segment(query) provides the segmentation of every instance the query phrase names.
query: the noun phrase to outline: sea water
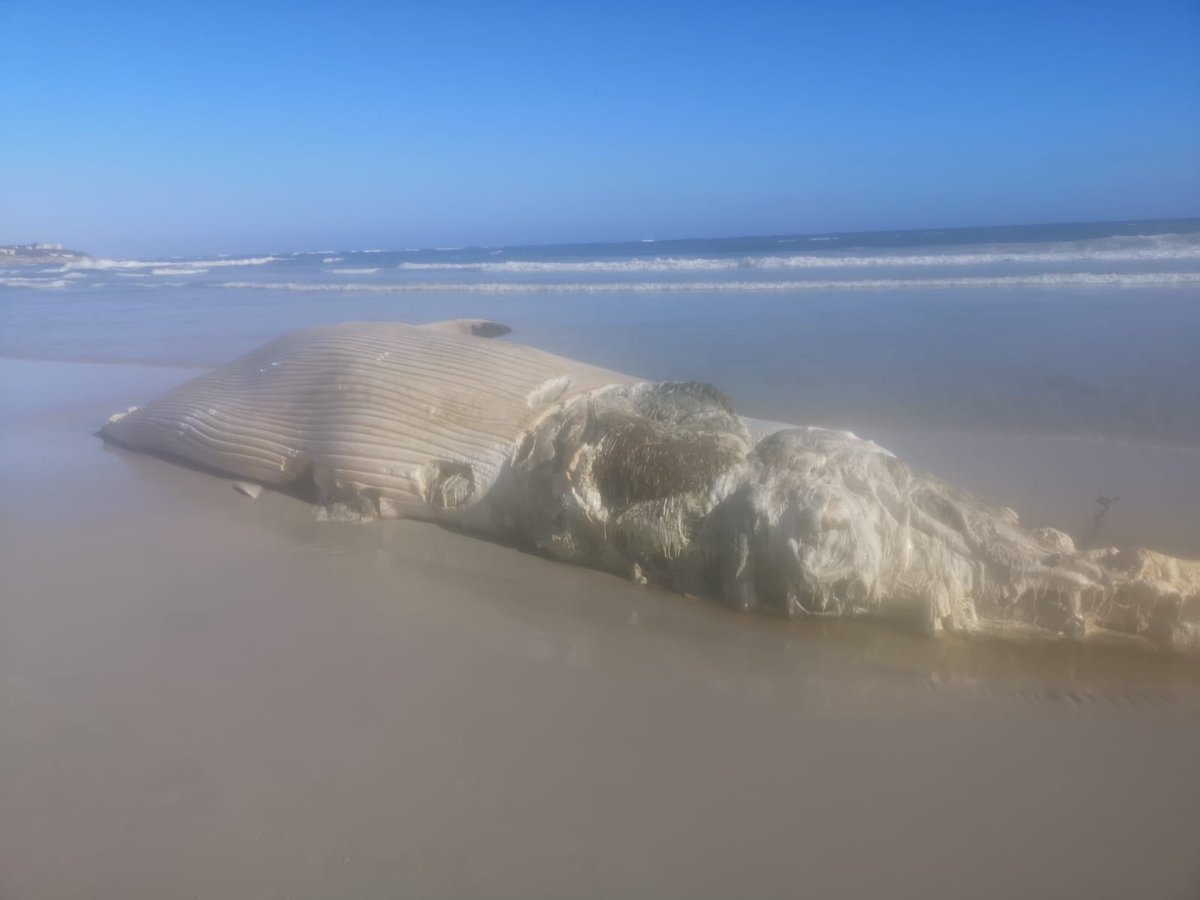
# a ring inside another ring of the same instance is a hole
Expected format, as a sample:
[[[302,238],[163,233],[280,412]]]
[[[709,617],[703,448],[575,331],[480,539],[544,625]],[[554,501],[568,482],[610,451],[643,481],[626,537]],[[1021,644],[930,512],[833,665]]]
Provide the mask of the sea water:
[[[464,316],[487,317],[513,326],[512,339],[649,378],[711,380],[731,394],[748,414],[854,428],[917,428],[1119,438],[1160,445],[1200,447],[1200,219],[508,247],[293,250],[225,257],[146,259],[89,258],[57,264],[0,268],[0,357],[217,365],[290,328],[347,320],[429,321]]]

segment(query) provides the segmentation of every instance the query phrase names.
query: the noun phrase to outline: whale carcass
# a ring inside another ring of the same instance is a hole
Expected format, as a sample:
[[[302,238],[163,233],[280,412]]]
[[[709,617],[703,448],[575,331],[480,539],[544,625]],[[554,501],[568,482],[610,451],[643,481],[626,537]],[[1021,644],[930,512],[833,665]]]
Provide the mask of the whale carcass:
[[[989,506],[936,478],[915,472],[882,447],[844,431],[791,427],[741,418],[726,395],[706,383],[649,382],[493,338],[509,329],[475,319],[421,326],[392,323],[350,323],[297,330],[137,408],[113,416],[100,432],[105,439],[128,448],[186,461],[251,483],[304,493],[318,504],[348,508],[363,516],[430,519],[516,540],[556,557],[682,592],[717,597],[738,607],[794,615],[885,614],[913,619],[933,629],[970,631],[985,623],[1021,624],[1075,636],[1090,630],[1120,631],[1175,645],[1200,645],[1200,564],[1145,550],[1080,550],[1061,530],[1023,528],[1013,510]]]

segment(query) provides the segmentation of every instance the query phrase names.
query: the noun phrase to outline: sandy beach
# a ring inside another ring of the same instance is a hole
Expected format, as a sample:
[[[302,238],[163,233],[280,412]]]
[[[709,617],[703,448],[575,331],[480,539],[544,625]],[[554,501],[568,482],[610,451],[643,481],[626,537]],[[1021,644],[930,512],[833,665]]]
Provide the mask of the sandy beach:
[[[0,896],[11,898],[137,897],[788,896],[1196,896],[1195,834],[1200,833],[1200,669],[1193,658],[1099,646],[928,638],[869,623],[785,622],[743,615],[417,522],[321,523],[305,504],[270,492],[251,502],[219,477],[103,446],[92,432],[109,413],[191,376],[186,368],[3,361],[0,688]],[[954,456],[952,439],[894,435],[896,448],[985,492],[1007,473],[979,461],[985,437],[962,438],[973,451]],[[1040,453],[1042,504],[1048,511],[1080,489],[1078,441],[1068,454]],[[1146,472],[1111,442],[1092,460],[1107,473]],[[993,457],[1017,465],[1012,441],[992,441]]]
[[[1200,12],[1200,3],[461,3],[115,4],[0,2],[0,900],[1200,900]]]

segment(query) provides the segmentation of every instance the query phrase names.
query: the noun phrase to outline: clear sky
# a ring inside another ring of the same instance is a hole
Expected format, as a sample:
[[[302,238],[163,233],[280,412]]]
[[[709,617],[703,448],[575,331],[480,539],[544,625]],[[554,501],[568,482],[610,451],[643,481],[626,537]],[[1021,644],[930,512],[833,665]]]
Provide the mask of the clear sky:
[[[657,238],[1200,215],[1200,3],[1195,0],[920,2],[545,2],[92,2],[0,0],[0,242],[58,241],[102,255],[133,255]]]

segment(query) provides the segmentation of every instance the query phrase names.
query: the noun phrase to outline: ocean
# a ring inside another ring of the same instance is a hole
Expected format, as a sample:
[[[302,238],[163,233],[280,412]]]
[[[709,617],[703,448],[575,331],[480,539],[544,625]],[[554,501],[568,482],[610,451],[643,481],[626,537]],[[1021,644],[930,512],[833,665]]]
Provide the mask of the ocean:
[[[53,265],[0,267],[0,357],[199,366],[217,365],[290,328],[346,320],[430,321],[463,316],[487,317],[513,326],[512,339],[650,378],[713,381],[728,392],[749,415],[859,429],[932,429],[1114,438],[1165,446],[1200,447],[1200,219],[532,246],[411,249],[325,249],[197,258],[127,259],[90,258]]]

